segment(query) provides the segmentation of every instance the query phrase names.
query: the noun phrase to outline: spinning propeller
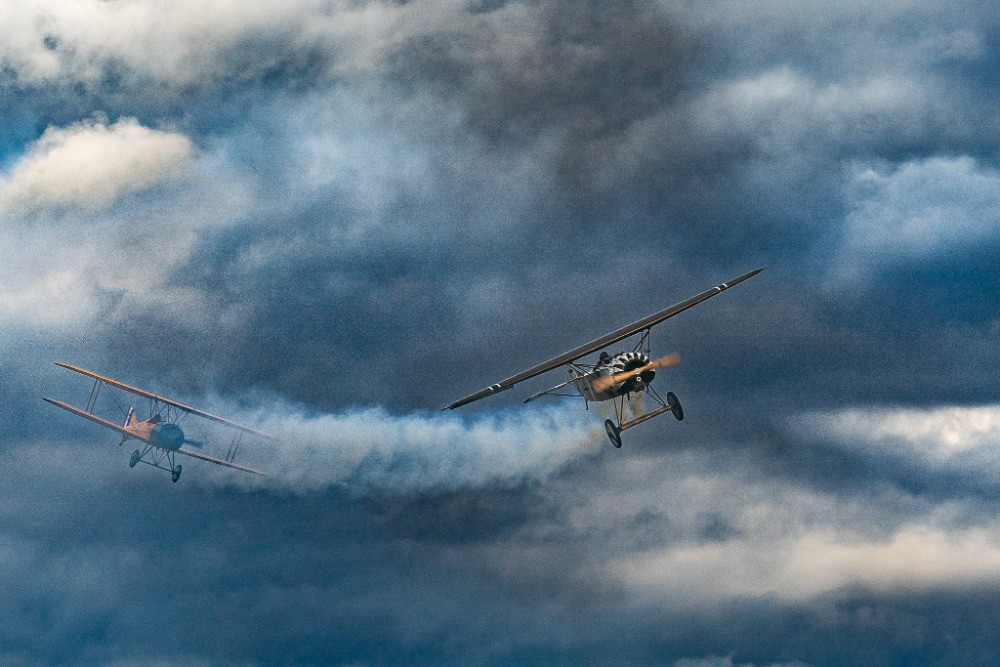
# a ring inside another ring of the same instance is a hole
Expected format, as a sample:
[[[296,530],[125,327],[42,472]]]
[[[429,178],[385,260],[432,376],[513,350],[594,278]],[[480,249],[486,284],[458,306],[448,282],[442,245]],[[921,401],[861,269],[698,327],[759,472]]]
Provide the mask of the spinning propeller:
[[[676,352],[660,358],[640,367],[616,373],[609,376],[595,378],[591,383],[595,391],[604,391],[632,379],[640,377],[644,373],[648,371],[678,365],[681,361],[680,353]]]

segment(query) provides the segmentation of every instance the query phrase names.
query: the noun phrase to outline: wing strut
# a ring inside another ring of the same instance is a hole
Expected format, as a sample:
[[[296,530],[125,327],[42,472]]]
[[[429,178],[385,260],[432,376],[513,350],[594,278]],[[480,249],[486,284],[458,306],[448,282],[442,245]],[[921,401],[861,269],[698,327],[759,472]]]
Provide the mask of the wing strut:
[[[223,424],[234,429],[269,439],[274,440],[274,437],[264,433],[201,410],[132,386],[119,381],[82,368],[61,362],[54,362],[59,366],[95,379],[99,382],[127,391],[131,393],[163,403],[203,418]]]
[[[148,443],[149,440],[133,432],[121,427],[120,425],[66,403],[51,398],[43,397],[43,400],[49,403],[115,431],[128,438],[133,438]]]
[[[538,392],[525,399],[523,403],[527,403],[558,390],[574,382],[578,378],[572,377],[570,379],[555,386]],[[558,396],[566,396],[566,394],[561,394]]]

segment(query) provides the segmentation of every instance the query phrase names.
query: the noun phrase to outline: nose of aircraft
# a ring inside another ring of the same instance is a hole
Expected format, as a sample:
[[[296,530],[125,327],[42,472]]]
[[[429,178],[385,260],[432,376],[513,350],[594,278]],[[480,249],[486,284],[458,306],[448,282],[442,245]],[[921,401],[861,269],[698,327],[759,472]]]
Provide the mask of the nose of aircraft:
[[[177,424],[167,423],[156,424],[151,433],[151,438],[157,446],[167,449],[175,450],[181,447],[184,442],[184,434],[182,429]]]

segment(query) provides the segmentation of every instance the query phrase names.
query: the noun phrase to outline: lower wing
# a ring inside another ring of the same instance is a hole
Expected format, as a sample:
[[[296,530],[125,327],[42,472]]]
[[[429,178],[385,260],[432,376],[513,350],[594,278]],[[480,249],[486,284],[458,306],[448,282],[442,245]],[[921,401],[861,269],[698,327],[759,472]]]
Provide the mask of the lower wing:
[[[183,454],[194,458],[214,463],[253,474],[264,476],[264,473],[255,469],[230,462],[223,459],[212,456],[199,452],[183,449],[177,449],[177,453]]]

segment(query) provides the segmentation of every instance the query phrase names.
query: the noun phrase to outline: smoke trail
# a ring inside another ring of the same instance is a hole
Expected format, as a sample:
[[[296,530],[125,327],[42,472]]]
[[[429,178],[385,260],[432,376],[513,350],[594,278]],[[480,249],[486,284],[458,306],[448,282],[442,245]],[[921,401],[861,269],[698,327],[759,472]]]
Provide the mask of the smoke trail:
[[[294,492],[308,492],[336,486],[357,492],[401,492],[471,488],[492,484],[511,486],[524,482],[544,480],[574,460],[599,451],[600,427],[579,412],[579,406],[564,404],[549,408],[485,414],[470,417],[456,413],[392,415],[381,408],[359,409],[337,414],[310,414],[284,407],[246,417],[246,421],[277,437],[276,441],[255,441],[248,446],[249,454],[241,461],[260,467],[268,476],[260,478],[233,474],[229,471],[215,470],[199,477],[215,484],[235,484],[249,488],[261,487]]]
[[[629,407],[632,413],[633,417],[641,414],[645,412],[645,392],[640,392],[635,394],[629,404]]]

